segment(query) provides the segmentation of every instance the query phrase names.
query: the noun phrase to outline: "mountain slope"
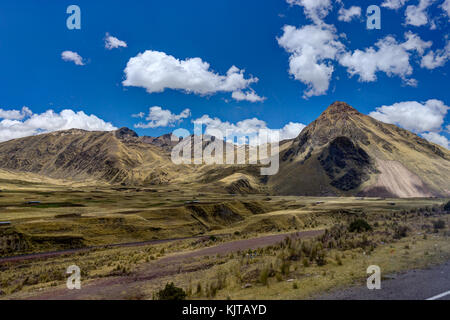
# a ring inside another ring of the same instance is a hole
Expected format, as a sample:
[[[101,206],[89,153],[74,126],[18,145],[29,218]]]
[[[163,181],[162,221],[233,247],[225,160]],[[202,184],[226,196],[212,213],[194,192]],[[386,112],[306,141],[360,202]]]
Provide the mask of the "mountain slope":
[[[129,129],[123,128],[113,132],[91,132],[75,129],[50,133],[8,141],[0,144],[0,168],[24,172],[28,172],[59,179],[71,179],[75,181],[94,179],[114,183],[124,183],[128,184],[143,183],[163,183],[167,181],[172,170],[169,156],[160,149],[148,144],[140,142],[136,133]]]
[[[204,163],[196,165],[175,165],[171,159],[171,152],[176,143],[170,135],[155,138],[138,136],[134,131],[124,128],[111,132],[91,132],[75,129],[28,137],[0,143],[0,169],[5,170],[4,177],[10,177],[12,172],[29,173],[36,179],[36,175],[76,182],[93,181],[103,183],[131,185],[170,184],[177,188],[196,188],[199,192],[238,193],[268,193],[284,195],[325,196],[350,196],[417,197],[450,196],[450,151],[427,141],[412,133],[393,125],[383,123],[360,113],[346,103],[336,101],[294,139],[280,142],[280,169],[277,175],[266,177],[260,176],[260,165],[220,165]],[[199,143],[205,152],[212,148],[212,141],[226,145],[223,141],[208,139],[198,142],[191,136],[185,143],[191,141],[191,153]],[[244,151],[255,147],[231,146],[234,151]],[[249,160],[247,152],[244,157]]]
[[[269,180],[269,184],[276,193],[300,195],[347,195],[354,194],[380,196],[419,197],[426,196],[445,196],[450,194],[450,152],[446,149],[431,143],[406,130],[390,124],[386,124],[362,114],[344,102],[335,102],[316,120],[304,129],[298,137],[290,142],[288,147],[280,154],[280,172]]]

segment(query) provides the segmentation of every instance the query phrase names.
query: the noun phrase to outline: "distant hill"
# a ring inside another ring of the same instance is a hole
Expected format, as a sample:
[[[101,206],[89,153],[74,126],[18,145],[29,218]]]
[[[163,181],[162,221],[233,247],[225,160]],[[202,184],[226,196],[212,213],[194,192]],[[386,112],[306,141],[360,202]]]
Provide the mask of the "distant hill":
[[[112,132],[91,132],[75,129],[44,134],[4,142],[0,144],[0,168],[5,169],[38,174],[58,179],[72,179],[76,181],[87,179],[95,179],[112,183],[134,184],[139,183],[158,184],[168,182],[174,170],[174,165],[170,162],[168,153],[156,146],[147,143],[143,143],[135,132],[127,128],[123,128]]]

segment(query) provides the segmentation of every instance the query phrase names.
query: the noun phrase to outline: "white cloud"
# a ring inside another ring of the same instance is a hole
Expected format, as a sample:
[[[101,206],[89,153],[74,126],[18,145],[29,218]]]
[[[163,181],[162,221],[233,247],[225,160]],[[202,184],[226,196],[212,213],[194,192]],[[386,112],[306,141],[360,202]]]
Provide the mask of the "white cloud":
[[[432,132],[437,132],[441,131],[445,116],[450,108],[442,101],[434,99],[431,99],[423,103],[415,101],[408,101],[396,103],[390,106],[383,106],[378,108],[369,114],[372,117],[383,122],[398,125],[406,129],[417,133]]]
[[[62,130],[66,130],[74,128],[92,131],[108,131],[115,130],[118,129],[110,123],[103,120],[94,115],[86,115],[83,111],[75,112],[69,109],[64,110],[59,113],[56,113],[52,110],[48,110],[40,114],[34,114],[27,108],[22,119],[18,118],[14,119],[3,118],[0,122],[0,141],[4,141],[39,134]]]
[[[283,29],[283,35],[279,38],[277,38],[279,45],[291,54],[289,61],[289,72],[295,79],[300,81],[308,86],[308,90],[304,93],[304,97],[308,97],[322,95],[326,93],[329,87],[329,83],[334,69],[330,61],[335,59],[339,53],[345,49],[344,45],[338,40],[334,27],[327,25],[308,25],[298,29],[296,27],[287,25]]]
[[[261,102],[265,100],[266,99],[265,97],[261,97],[254,92],[253,90],[250,90],[246,92],[238,91],[236,91],[232,93],[232,98],[236,100],[237,101],[242,101],[257,102]]]
[[[158,106],[154,106],[149,109],[149,113],[146,119],[149,123],[140,123],[135,125],[136,128],[152,128],[173,126],[174,124],[183,120],[187,118],[191,115],[190,109],[185,109],[179,114],[174,114],[169,110],[165,110]],[[143,113],[141,113],[132,116],[137,117],[144,117]]]
[[[406,84],[413,85],[417,84],[416,80],[406,78],[412,74],[413,69],[410,63],[410,51],[416,51],[419,55],[423,54],[424,50],[432,45],[432,43],[423,41],[416,35],[408,31],[405,35],[406,41],[402,43],[398,43],[392,36],[387,36],[376,43],[377,50],[372,47],[367,48],[363,51],[358,49],[351,53],[348,52],[342,55],[339,60],[340,64],[348,68],[347,71],[351,76],[358,75],[361,82],[371,82],[377,80],[376,72],[385,72],[389,77],[398,76],[404,80]]]
[[[444,136],[434,132],[430,132],[428,133],[423,133],[421,134],[425,139],[429,141],[437,144],[449,149],[450,143],[450,141]]]
[[[339,21],[349,22],[353,19],[355,18],[359,18],[361,15],[361,7],[356,6],[352,6],[348,9],[343,8],[345,7],[340,8],[340,9],[338,12],[339,15],[338,18]]]
[[[445,1],[440,7],[446,12],[447,16],[449,19],[450,22],[450,0],[445,0]]]
[[[386,0],[380,5],[383,7],[385,7],[389,9],[396,10],[404,6],[404,4],[409,0]]]
[[[237,92],[248,88],[253,83],[258,82],[258,78],[252,77],[246,79],[244,76],[244,71],[234,66],[229,69],[225,75],[221,75],[211,70],[209,63],[205,62],[200,58],[191,58],[184,60],[180,60],[163,52],[148,50],[130,59],[125,70],[126,79],[122,82],[124,86],[132,86],[145,88],[148,93],[162,92],[166,89],[182,90],[188,93],[193,93],[203,95],[213,94],[219,92]]]
[[[62,52],[61,56],[64,61],[68,61],[73,62],[77,65],[78,65],[82,66],[86,64],[83,62],[83,58],[76,52],[70,51],[66,51]]]
[[[305,15],[315,23],[319,24],[322,23],[322,19],[324,19],[332,8],[331,0],[287,0],[287,3],[291,5],[297,5],[303,7]]]
[[[123,47],[127,47],[127,43],[124,41],[120,40],[117,38],[113,36],[112,36],[108,33],[106,33],[105,40],[105,47],[106,49],[111,50],[115,48]]]
[[[409,51],[417,51],[417,52],[421,57],[424,53],[424,51],[432,46],[432,41],[423,41],[418,35],[413,33],[409,31],[405,33],[406,42],[402,43],[402,47]]]
[[[135,118],[143,118],[145,117],[145,113],[144,112],[140,112],[136,114],[132,114],[132,117]]]
[[[412,77],[413,71],[412,63],[422,60],[421,66],[429,69],[441,66],[450,58],[449,47],[441,50],[429,51],[425,57],[425,52],[433,45],[432,41],[424,41],[415,33],[408,31],[404,34],[405,39],[403,42],[390,35],[380,39],[372,46],[364,49],[348,50],[344,42],[346,35],[338,33],[334,25],[327,24],[323,20],[332,8],[331,1],[297,0],[287,0],[288,4],[302,6],[306,16],[312,20],[314,24],[297,27],[289,25],[284,26],[282,36],[277,38],[278,44],[289,53],[289,72],[294,78],[307,86],[303,98],[327,94],[336,64],[347,68],[350,77],[357,75],[360,82],[373,82],[377,80],[377,73],[381,72],[390,77],[399,77],[405,85],[417,87],[418,81]],[[361,7],[355,6],[345,9],[342,0],[335,0],[341,6],[338,19],[342,21],[350,21],[356,17],[361,17]],[[426,15],[426,10],[434,0],[417,0],[418,5],[408,9],[411,21],[422,14]],[[385,0],[381,6],[390,9],[399,9],[409,0]],[[430,26],[433,27],[433,20]]]
[[[28,107],[24,106],[21,110],[8,110],[0,109],[0,119],[17,120],[21,120],[26,117],[31,115],[32,113],[30,109]]]
[[[279,130],[280,136],[280,140],[292,139],[297,137],[306,126],[305,124],[299,123],[289,122],[289,123]]]
[[[405,12],[406,19],[405,22],[406,25],[421,26],[426,25],[428,22],[428,15],[426,11],[429,6],[435,1],[433,0],[420,0],[418,5],[408,5]]]
[[[435,69],[435,68],[443,66],[450,58],[450,42],[447,42],[446,46],[442,49],[436,50],[437,51],[430,50],[426,55],[422,57],[421,63],[421,67],[429,69]]]
[[[268,128],[266,122],[257,118],[247,119],[235,123],[231,123],[227,121],[223,121],[216,117],[212,118],[208,115],[203,115],[202,117],[192,121],[192,122],[205,126],[204,134],[209,135],[214,135],[215,132],[220,131],[225,138],[232,137],[248,137],[257,136],[260,130],[265,130],[271,138],[270,141],[274,141],[277,137],[279,141],[294,138],[298,136],[305,126],[304,124],[290,122],[281,129],[272,129]],[[238,139],[238,144],[244,142]]]

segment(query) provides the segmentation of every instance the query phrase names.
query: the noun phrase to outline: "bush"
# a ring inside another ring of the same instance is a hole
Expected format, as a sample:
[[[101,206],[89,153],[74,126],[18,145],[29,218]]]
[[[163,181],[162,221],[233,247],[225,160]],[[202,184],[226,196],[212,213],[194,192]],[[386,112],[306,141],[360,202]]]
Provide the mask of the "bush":
[[[185,291],[181,288],[176,287],[173,282],[171,284],[167,283],[164,289],[159,291],[157,294],[157,299],[160,300],[174,300],[178,301],[181,300],[185,300],[185,299],[187,295]]]
[[[366,220],[362,219],[357,219],[350,224],[349,229],[350,232],[356,232],[360,233],[361,232],[368,231],[372,230],[372,228]]]
[[[259,279],[260,283],[264,285],[268,285],[268,280],[270,272],[269,271],[266,267],[265,269],[263,269],[260,273]]]
[[[319,251],[317,254],[316,258],[315,259],[318,266],[323,266],[327,264],[326,256],[324,251]]]
[[[309,267],[310,264],[308,259],[305,257],[302,262],[304,267],[307,268],[305,267]]]
[[[196,294],[199,295],[203,294],[202,293],[202,286],[200,282],[197,284]]]
[[[397,226],[394,230],[394,236],[393,234],[394,239],[400,239],[406,237],[407,235],[408,230],[409,230],[407,226]]]
[[[450,201],[448,201],[444,206],[444,210],[448,212],[450,212]]]
[[[285,276],[289,274],[290,268],[290,263],[286,261],[283,261],[280,267],[280,271],[282,275],[286,275]]]
[[[444,220],[436,220],[438,221],[433,221],[433,226],[435,230],[444,229],[446,225],[446,224]]]

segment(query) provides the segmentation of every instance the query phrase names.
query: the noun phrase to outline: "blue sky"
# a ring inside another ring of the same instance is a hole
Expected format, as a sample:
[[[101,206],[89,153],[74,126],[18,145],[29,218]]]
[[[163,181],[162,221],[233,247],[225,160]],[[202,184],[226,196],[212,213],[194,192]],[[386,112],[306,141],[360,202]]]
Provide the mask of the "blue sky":
[[[450,0],[375,0],[371,1],[331,0],[283,0],[265,1],[251,0],[139,1],[87,1],[0,1],[0,60],[2,64],[2,76],[0,80],[0,140],[73,127],[103,130],[125,126],[135,129],[141,135],[157,136],[181,127],[191,130],[193,120],[203,117],[206,124],[241,130],[250,130],[255,127],[284,128],[283,137],[292,136],[316,118],[328,105],[337,100],[345,101],[364,113],[373,115],[383,121],[398,124],[448,148],[449,122],[447,114],[450,97],[448,77],[450,52],[448,44]],[[381,7],[381,30],[366,30],[366,8],[373,4]],[[77,4],[81,10],[81,30],[69,30],[66,25],[67,6]],[[107,34],[126,43],[126,47],[104,48]],[[239,100],[232,98],[252,94],[256,101]],[[127,65],[133,58],[135,63],[126,73]],[[62,52],[70,52],[66,59],[62,59]],[[411,41],[407,42],[404,33],[409,33]],[[149,115],[149,108],[160,106]],[[285,26],[291,26],[291,33],[286,32]],[[144,67],[152,63],[151,72]],[[75,53],[80,55],[77,66]],[[233,65],[239,69],[229,71]],[[65,109],[74,110],[60,114]]]

